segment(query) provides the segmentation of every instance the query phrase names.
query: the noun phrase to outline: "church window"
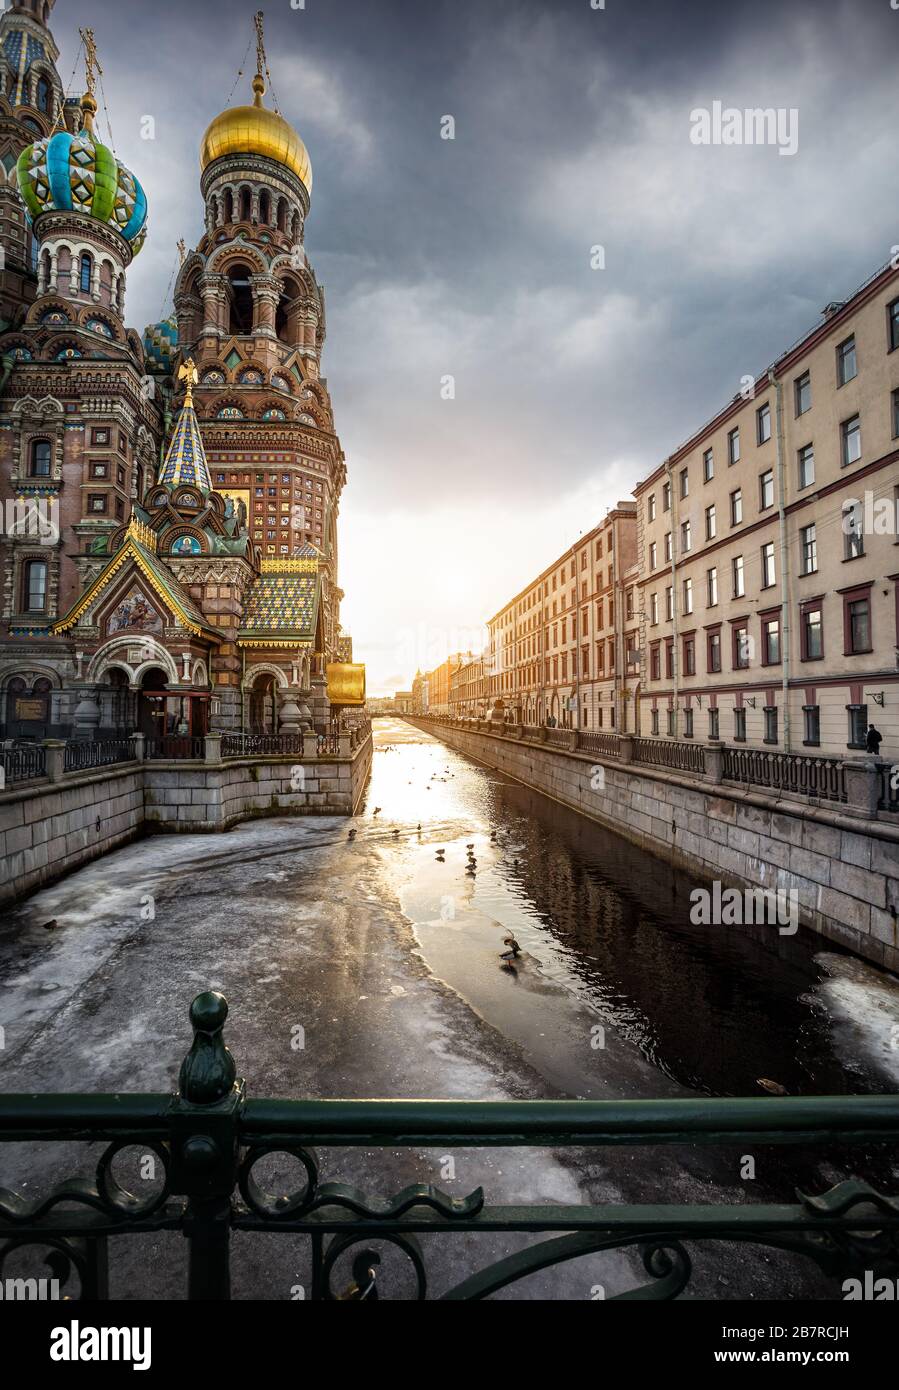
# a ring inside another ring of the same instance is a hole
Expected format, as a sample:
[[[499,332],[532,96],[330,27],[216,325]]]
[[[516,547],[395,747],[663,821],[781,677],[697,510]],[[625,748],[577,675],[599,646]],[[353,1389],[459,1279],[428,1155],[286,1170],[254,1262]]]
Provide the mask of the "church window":
[[[46,78],[39,78],[37,86],[37,108],[44,112],[49,112],[50,108],[50,85]]]
[[[45,612],[47,605],[47,587],[48,567],[46,561],[33,560],[26,563],[24,570],[24,585],[23,589],[24,611],[29,612]]]
[[[91,463],[90,468],[90,477],[94,479],[99,479],[103,480],[108,478],[109,474],[108,465],[105,461],[96,461]]]
[[[107,511],[107,498],[106,494],[90,494],[88,501],[89,512],[96,514],[105,514]]]
[[[89,253],[82,253],[80,258],[79,285],[80,290],[85,293],[89,293],[91,289],[91,284],[93,268],[93,260]]]
[[[30,477],[49,477],[51,470],[51,447],[49,442],[45,440],[40,440],[32,442],[31,451]]]

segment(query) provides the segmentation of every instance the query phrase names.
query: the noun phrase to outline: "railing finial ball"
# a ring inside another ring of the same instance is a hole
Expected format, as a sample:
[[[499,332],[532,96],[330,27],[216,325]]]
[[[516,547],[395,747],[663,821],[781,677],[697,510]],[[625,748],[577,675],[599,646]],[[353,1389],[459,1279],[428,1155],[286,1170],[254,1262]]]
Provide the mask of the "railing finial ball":
[[[228,1003],[223,995],[214,991],[206,991],[196,996],[190,1007],[190,1021],[195,1031],[211,1032],[223,1027],[228,1015]]]
[[[225,1098],[233,1088],[236,1077],[236,1066],[232,1055],[223,1040],[222,1030],[228,1014],[228,1003],[222,994],[212,991],[207,991],[197,996],[191,1004],[190,1017],[194,1030],[194,1041],[180,1069],[179,1087],[181,1098],[189,1103],[201,1105],[213,1104]]]

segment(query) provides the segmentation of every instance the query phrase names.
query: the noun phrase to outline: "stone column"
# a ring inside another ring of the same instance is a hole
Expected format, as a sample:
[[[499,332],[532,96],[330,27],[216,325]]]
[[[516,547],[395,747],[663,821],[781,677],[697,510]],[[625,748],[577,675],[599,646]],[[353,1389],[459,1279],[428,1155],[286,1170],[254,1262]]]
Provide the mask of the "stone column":
[[[845,760],[842,765],[845,772],[847,799],[846,811],[866,819],[876,819],[880,794],[880,760],[860,759]]]
[[[217,765],[221,763],[221,752],[222,734],[217,732],[213,732],[205,734],[205,762],[208,764],[213,764]]]
[[[44,740],[42,745],[45,750],[47,776],[53,784],[63,780],[65,773],[65,742],[56,740]]]
[[[145,760],[146,742],[146,737],[141,731],[130,735],[133,749],[133,758],[141,763]]]
[[[708,782],[717,785],[723,782],[724,768],[724,744],[719,741],[710,741],[705,747],[705,777]]]
[[[92,688],[84,691],[74,714],[74,724],[76,732],[84,734],[93,734],[99,726],[101,715],[100,706],[96,698],[96,693]]]
[[[300,709],[293,696],[292,692],[287,691],[283,698],[279,715],[279,731],[286,734],[294,734],[300,732],[302,725],[302,718]]]
[[[276,313],[280,295],[280,285],[274,277],[267,275],[254,275],[251,279],[254,301],[254,319],[253,332],[265,337],[276,338]]]

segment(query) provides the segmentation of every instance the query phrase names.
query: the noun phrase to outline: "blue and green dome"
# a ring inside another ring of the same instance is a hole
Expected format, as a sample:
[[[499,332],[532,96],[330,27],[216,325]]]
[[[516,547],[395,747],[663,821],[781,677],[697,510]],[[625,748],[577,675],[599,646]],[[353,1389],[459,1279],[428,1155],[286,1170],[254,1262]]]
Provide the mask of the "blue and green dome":
[[[172,373],[178,346],[178,329],[174,316],[163,321],[149,326],[145,329],[143,344],[148,363],[151,368],[157,368],[168,374]]]
[[[135,256],[143,244],[148,207],[144,191],[136,177],[86,129],[79,136],[60,131],[27,147],[17,160],[18,189],[32,219],[48,211],[79,212],[114,227],[131,245]]]

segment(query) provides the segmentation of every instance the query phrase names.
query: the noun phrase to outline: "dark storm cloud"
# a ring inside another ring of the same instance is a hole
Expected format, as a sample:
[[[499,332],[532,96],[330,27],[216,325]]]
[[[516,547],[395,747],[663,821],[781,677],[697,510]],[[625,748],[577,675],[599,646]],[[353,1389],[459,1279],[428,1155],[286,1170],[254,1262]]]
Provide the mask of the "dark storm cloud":
[[[586,498],[597,513],[575,517],[582,530],[737,390],[741,375],[761,369],[813,322],[824,302],[845,296],[892,252],[896,229],[895,76],[899,19],[888,0],[666,3],[512,0],[307,0],[303,10],[282,0],[264,6],[276,97],[309,146],[316,178],[306,244],[329,301],[325,364],[352,479],[345,510],[357,556],[378,527],[386,498],[408,520],[444,505],[503,516],[506,567],[484,572],[483,606],[453,618],[470,622],[498,605],[569,540],[574,517],[559,500]],[[151,240],[130,276],[129,318],[141,325],[161,312],[180,234],[193,246],[203,230],[197,152],[205,124],[226,103],[252,32],[253,0],[195,4],[59,0],[56,28],[68,77],[77,23],[93,22],[101,48],[118,152],[145,181],[150,198]],[[718,100],[736,107],[798,108],[799,150],[792,158],[772,148],[697,148],[689,142],[690,111]],[[524,514],[550,506],[540,554],[515,541]],[[464,529],[454,529],[454,564],[485,566]],[[440,383],[449,374],[456,380],[456,400],[441,400]],[[140,140],[140,118],[156,119],[156,140]],[[444,115],[456,119],[455,141],[439,139]],[[606,269],[590,269],[590,249],[604,246]]]

